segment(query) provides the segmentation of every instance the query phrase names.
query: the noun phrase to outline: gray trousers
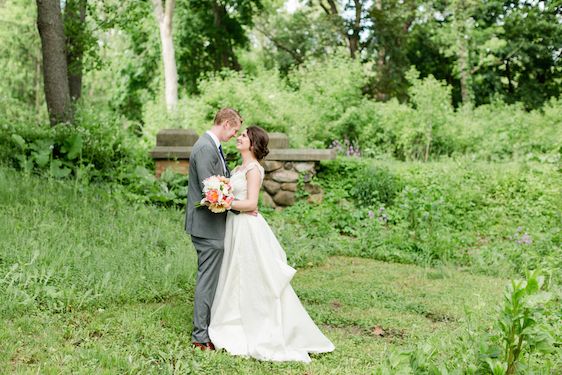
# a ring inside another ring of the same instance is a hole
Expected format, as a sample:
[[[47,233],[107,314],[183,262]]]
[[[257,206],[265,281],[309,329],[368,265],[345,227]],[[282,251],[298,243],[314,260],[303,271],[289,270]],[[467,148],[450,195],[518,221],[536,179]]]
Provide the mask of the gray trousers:
[[[192,339],[193,342],[204,343],[210,342],[208,331],[210,320],[211,307],[214,299],[224,252],[224,240],[208,239],[199,237],[191,236],[192,242],[197,252],[198,258],[198,269],[196,283],[194,302],[193,328]]]

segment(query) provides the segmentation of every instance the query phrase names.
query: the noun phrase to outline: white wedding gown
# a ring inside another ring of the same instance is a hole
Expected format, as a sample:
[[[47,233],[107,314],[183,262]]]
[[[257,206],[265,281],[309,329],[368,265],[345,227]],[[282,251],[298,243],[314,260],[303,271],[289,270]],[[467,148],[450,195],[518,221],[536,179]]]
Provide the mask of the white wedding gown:
[[[260,360],[277,361],[294,361],[311,362],[308,353],[332,352],[335,347],[322,333],[309,316],[289,283],[296,271],[286,263],[286,255],[267,223],[261,215],[235,214],[229,212],[227,216],[224,255],[216,293],[212,307],[209,331],[210,338],[217,349],[223,348],[233,355],[249,356]],[[247,193],[246,172],[253,168],[259,168],[263,181],[264,171],[258,163],[252,163],[245,169],[238,168],[231,176],[231,183],[236,200],[245,200]]]

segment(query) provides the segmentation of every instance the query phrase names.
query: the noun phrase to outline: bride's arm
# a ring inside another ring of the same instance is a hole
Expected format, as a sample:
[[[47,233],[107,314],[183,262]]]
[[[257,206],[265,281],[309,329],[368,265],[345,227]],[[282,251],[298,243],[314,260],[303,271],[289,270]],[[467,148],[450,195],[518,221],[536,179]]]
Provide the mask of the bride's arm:
[[[258,207],[258,200],[261,181],[261,176],[259,171],[256,167],[246,172],[247,188],[247,200],[239,200],[231,202],[231,209],[233,209],[242,212],[249,212],[256,211]]]

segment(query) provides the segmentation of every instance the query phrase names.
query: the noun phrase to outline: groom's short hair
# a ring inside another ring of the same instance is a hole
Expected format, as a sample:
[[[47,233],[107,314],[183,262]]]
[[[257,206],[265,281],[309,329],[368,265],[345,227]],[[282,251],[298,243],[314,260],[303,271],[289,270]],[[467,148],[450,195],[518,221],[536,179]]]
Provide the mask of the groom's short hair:
[[[220,125],[227,121],[229,122],[233,122],[235,123],[239,121],[241,125],[243,121],[243,120],[240,114],[235,110],[231,108],[223,108],[219,110],[215,116],[214,121],[214,125]]]

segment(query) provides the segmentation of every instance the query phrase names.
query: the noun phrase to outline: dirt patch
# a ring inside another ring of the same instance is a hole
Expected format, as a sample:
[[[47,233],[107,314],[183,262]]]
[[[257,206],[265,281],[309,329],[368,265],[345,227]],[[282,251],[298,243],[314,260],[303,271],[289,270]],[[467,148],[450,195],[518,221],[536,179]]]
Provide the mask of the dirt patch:
[[[330,305],[333,309],[338,310],[342,307],[342,303],[340,301],[334,300],[330,302]]]
[[[405,338],[406,334],[406,331],[400,329],[390,328],[385,328],[379,325],[376,325],[369,330],[369,334],[373,336],[382,338],[391,339],[401,339]]]

